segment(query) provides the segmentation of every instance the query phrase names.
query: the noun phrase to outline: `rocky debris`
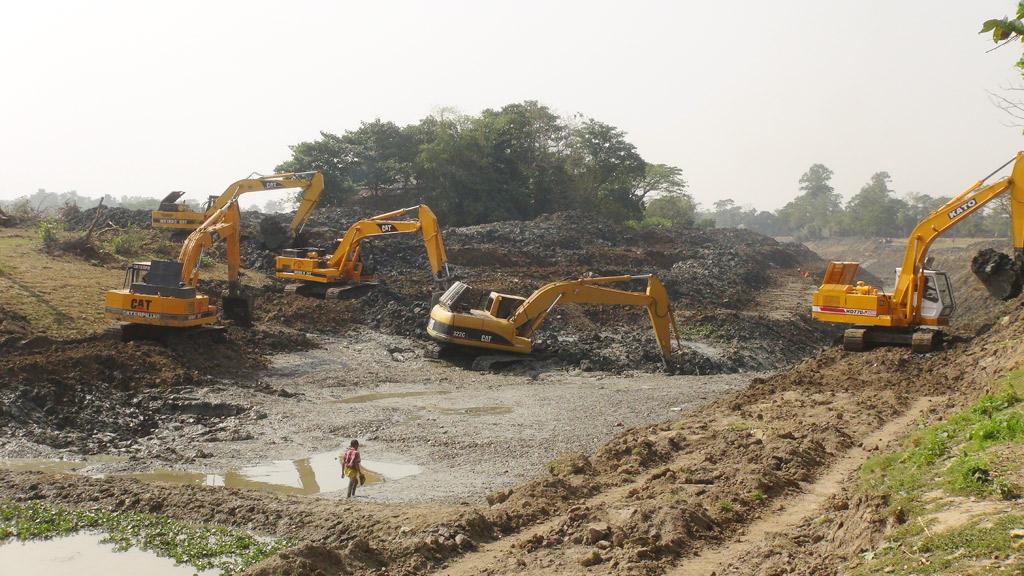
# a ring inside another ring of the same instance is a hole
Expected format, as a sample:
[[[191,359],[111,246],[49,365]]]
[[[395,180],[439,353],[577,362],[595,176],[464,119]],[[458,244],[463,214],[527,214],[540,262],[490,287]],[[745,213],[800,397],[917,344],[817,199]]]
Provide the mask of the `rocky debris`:
[[[244,415],[249,408],[230,404],[212,404],[182,396],[179,391],[236,378],[248,378],[265,366],[265,355],[275,351],[286,351],[310,346],[304,335],[283,329],[242,330],[232,327],[226,340],[210,333],[198,333],[170,339],[166,344],[144,341],[123,343],[113,336],[101,336],[69,342],[46,341],[34,346],[17,346],[0,357],[0,428],[5,436],[21,438],[59,448],[72,448],[87,455],[102,452],[124,453],[159,427],[176,422],[211,427],[224,420]],[[221,436],[225,439],[235,439],[228,430]]]
[[[582,566],[587,567],[594,566],[604,561],[604,559],[598,550],[592,550],[587,553],[585,553],[578,559],[578,563]]]
[[[149,228],[152,220],[151,211],[145,210],[136,210],[118,207],[99,206],[83,210],[76,209],[63,211],[62,216],[66,230],[72,231],[85,230],[97,219],[97,211],[100,211],[98,222],[99,227],[115,226],[121,228]]]
[[[1024,262],[1020,257],[1012,258],[1008,255],[990,248],[986,248],[979,251],[971,261],[971,270],[992,296],[1001,300],[1007,300],[1015,297],[1020,294],[1024,283]]]
[[[484,295],[492,290],[527,296],[547,282],[587,275],[657,274],[667,288],[688,341],[673,354],[667,369],[676,373],[701,374],[771,369],[788,365],[830,342],[835,332],[825,324],[811,322],[802,301],[795,306],[802,312],[783,319],[772,310],[747,310],[759,294],[803,270],[823,269],[823,263],[802,244],[781,243],[747,230],[658,229],[635,231],[600,220],[584,211],[544,215],[530,222],[510,221],[443,230],[446,248],[454,273]],[[425,327],[429,314],[432,284],[421,236],[408,234],[374,238],[364,242],[364,256],[387,285],[349,294],[340,302],[296,302],[296,297],[281,295],[281,285],[268,290],[260,307],[267,311],[265,318],[313,332],[338,333],[351,323],[426,341]],[[628,307],[568,305],[556,307],[534,337],[534,358],[586,370],[625,371],[658,371],[666,368],[643,310]],[[369,215],[352,209],[330,209],[316,212],[299,243],[332,249],[334,241],[356,220]],[[266,271],[273,271],[273,254],[252,237],[243,246],[243,260]],[[290,215],[253,216],[245,216],[252,232],[269,220],[286,223]],[[643,291],[642,280],[621,287]],[[778,302],[779,308],[794,307],[793,302]]]

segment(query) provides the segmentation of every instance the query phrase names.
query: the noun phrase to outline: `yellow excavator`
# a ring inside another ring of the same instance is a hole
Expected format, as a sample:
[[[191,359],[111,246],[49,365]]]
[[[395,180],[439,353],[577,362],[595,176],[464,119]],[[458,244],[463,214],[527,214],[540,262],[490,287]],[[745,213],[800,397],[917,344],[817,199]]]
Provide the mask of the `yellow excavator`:
[[[1019,257],[1024,251],[1024,185],[1018,187],[1016,183],[1024,183],[1024,152],[1019,152],[1014,158],[968,188],[919,222],[909,237],[901,267],[896,269],[897,277],[894,289],[889,293],[861,281],[853,282],[859,268],[859,262],[829,262],[820,287],[812,296],[812,316],[819,321],[853,325],[844,332],[843,345],[846,350],[860,351],[875,343],[910,345],[914,352],[930,352],[941,340],[940,327],[947,326],[955,305],[951,284],[945,272],[927,269],[929,248],[937,237],[984,207],[987,203],[1005,193],[1009,194],[1014,249]],[[1009,175],[985,186],[986,181],[1012,163],[1013,167]]]
[[[206,203],[203,212],[194,211],[186,204],[176,202],[185,192],[178,191],[172,192],[161,201],[159,209],[151,212],[152,228],[157,229],[166,229],[180,231],[193,231],[202,224],[216,211],[241,194],[259,191],[298,188],[303,189],[303,194],[298,208],[292,220],[289,231],[293,237],[297,235],[317,203],[324,187],[323,175],[319,172],[303,172],[301,173],[281,173],[264,176],[259,175],[234,182],[219,196],[210,196]]]
[[[438,342],[526,354],[532,352],[532,335],[556,304],[573,303],[641,306],[646,308],[665,362],[669,362],[672,350],[670,328],[675,331],[678,346],[679,335],[669,298],[664,286],[655,275],[619,276],[583,278],[550,283],[542,287],[526,298],[493,292],[488,293],[479,309],[485,293],[457,281],[443,294],[431,312],[427,330],[429,336]],[[607,285],[645,279],[647,286],[645,292],[634,292],[612,288]]]
[[[160,339],[169,334],[187,329],[208,328],[218,320],[218,308],[209,303],[209,297],[198,292],[199,266],[203,251],[219,242],[224,242],[228,269],[228,289],[222,295],[223,316],[247,324],[251,319],[252,297],[243,293],[239,278],[240,256],[240,218],[238,200],[241,190],[237,191],[186,238],[176,261],[157,260],[133,263],[127,268],[122,289],[108,290],[105,296],[105,313],[107,317],[121,322],[122,338],[126,341],[137,339]]]
[[[362,254],[362,244],[365,239],[375,236],[422,232],[436,293],[448,288],[450,276],[443,240],[437,218],[427,205],[419,205],[382,214],[358,221],[349,228],[329,255],[325,249],[310,248],[288,249],[275,259],[275,276],[281,279],[297,281],[285,287],[287,292],[325,297],[331,299],[341,298],[345,291],[355,287],[375,284],[380,280],[364,261]],[[398,219],[415,212],[416,219]]]

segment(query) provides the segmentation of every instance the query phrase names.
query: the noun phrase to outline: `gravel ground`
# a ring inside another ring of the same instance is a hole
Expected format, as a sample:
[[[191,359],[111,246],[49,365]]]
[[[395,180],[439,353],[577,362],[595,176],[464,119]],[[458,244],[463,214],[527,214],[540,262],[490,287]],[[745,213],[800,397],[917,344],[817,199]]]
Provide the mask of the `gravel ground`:
[[[162,428],[144,441],[145,453],[125,459],[106,459],[78,470],[86,474],[134,473],[171,468],[214,474],[273,461],[300,459],[342,447],[352,438],[360,438],[364,459],[397,464],[416,464],[424,470],[417,475],[366,486],[360,494],[367,499],[389,501],[481,502],[491,492],[546,474],[546,463],[559,454],[570,452],[590,453],[627,428],[664,420],[746,385],[753,375],[681,376],[648,373],[615,375],[598,372],[566,371],[525,360],[500,373],[479,372],[424,355],[428,349],[417,341],[357,328],[348,336],[321,340],[323,348],[273,356],[271,366],[256,383],[190,389],[192,402],[248,407],[242,414],[210,427],[200,422]],[[323,493],[327,497],[341,497],[340,491]],[[383,397],[359,398],[374,393]]]

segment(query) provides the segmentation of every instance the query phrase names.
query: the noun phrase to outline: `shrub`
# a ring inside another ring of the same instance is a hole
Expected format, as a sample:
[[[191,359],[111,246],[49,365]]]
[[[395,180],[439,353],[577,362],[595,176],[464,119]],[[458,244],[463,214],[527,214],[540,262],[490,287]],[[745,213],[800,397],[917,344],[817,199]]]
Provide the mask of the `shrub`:
[[[139,254],[142,250],[144,246],[146,238],[144,233],[140,230],[134,227],[129,227],[122,233],[114,237],[110,241],[111,251],[120,256],[127,257],[131,257]]]
[[[61,239],[64,229],[63,223],[59,220],[50,218],[42,220],[37,224],[37,228],[40,239],[45,249],[53,250]]]

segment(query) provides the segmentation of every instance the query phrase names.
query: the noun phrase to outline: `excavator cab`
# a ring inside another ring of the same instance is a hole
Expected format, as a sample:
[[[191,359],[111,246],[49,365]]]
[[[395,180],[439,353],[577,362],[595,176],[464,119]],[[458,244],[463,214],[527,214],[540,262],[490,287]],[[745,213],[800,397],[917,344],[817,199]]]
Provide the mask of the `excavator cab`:
[[[485,310],[492,316],[496,318],[510,319],[514,313],[526,300],[525,298],[494,292],[491,292],[486,301]]]
[[[924,285],[919,312],[922,319],[931,320],[947,320],[955,310],[955,301],[951,284],[947,273],[940,271],[924,269]],[[901,268],[896,268],[897,279],[901,272]]]
[[[134,262],[127,268],[122,286],[123,289],[130,289],[132,285],[146,280],[150,269],[150,262]]]

